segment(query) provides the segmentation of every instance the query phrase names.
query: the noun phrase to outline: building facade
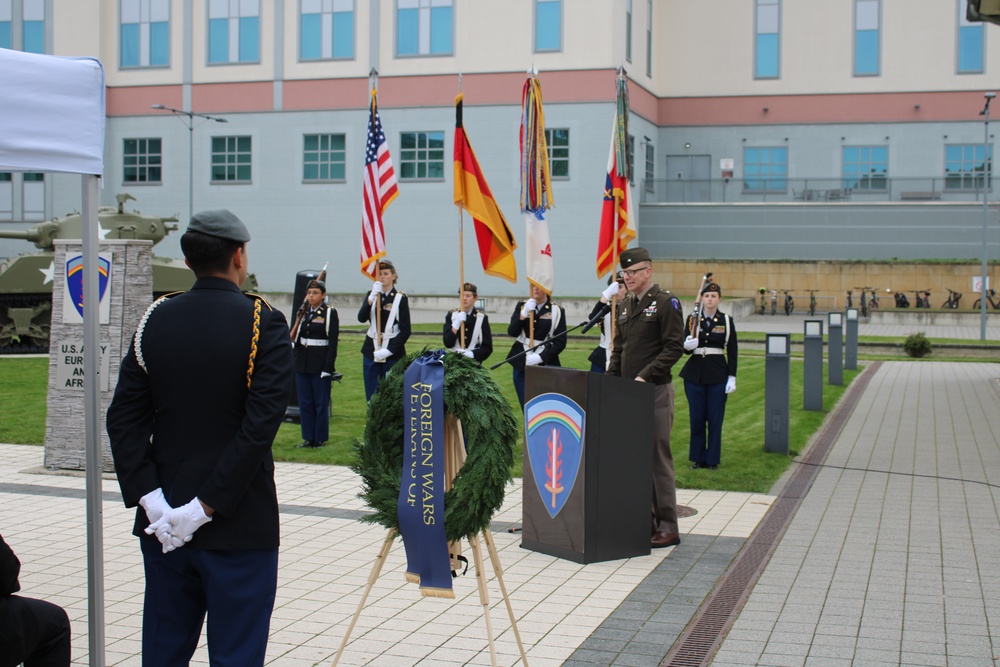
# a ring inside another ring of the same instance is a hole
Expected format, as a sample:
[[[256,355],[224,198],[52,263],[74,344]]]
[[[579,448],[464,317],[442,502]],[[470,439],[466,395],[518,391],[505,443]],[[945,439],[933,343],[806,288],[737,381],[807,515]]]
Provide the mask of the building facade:
[[[548,212],[557,294],[585,295],[599,291],[594,257],[614,109],[616,71],[622,66],[630,79],[632,165],[641,239],[662,257],[843,259],[968,257],[982,240],[983,196],[991,190],[992,139],[983,124],[984,92],[1000,87],[1000,49],[991,48],[993,26],[966,22],[963,0],[728,0],[722,4],[666,0],[0,0],[0,46],[66,56],[98,56],[106,68],[108,116],[103,205],[127,190],[145,214],[188,216],[188,211],[228,206],[246,220],[254,238],[252,266],[264,291],[291,291],[296,271],[329,264],[330,290],[352,292],[367,290],[359,265],[363,166],[372,70],[376,70],[379,106],[399,184],[399,196],[384,215],[388,252],[399,270],[401,290],[422,294],[449,294],[458,288],[460,214],[452,202],[453,99],[461,87],[465,100],[464,124],[491,188],[519,243],[519,284],[483,276],[469,216],[464,217],[464,273],[486,296],[526,293],[523,271],[524,224],[518,208],[520,95],[528,71],[535,67],[542,82],[553,175],[554,208]],[[78,181],[56,174],[0,174],[0,228],[17,229],[73,210],[79,201]],[[156,247],[159,254],[180,255],[175,234]],[[0,241],[0,257],[28,250],[16,241]],[[913,240],[906,252],[887,253],[900,238]],[[993,258],[1000,247],[993,217],[990,242]]]

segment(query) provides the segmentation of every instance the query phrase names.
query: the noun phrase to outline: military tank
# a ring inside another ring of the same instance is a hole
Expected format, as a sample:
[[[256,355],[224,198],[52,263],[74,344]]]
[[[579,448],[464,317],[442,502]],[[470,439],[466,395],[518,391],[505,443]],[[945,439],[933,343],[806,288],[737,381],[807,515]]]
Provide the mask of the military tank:
[[[26,230],[0,230],[0,238],[20,239],[32,242],[41,251],[0,260],[0,354],[45,353],[48,349],[50,332],[55,239],[82,239],[82,216],[78,213],[72,213]],[[99,207],[98,218],[101,227],[100,236],[104,239],[143,239],[152,241],[154,245],[178,229],[178,218],[146,216],[137,211],[125,211],[125,202],[135,198],[125,193],[117,195],[118,207]],[[154,256],[152,260],[153,298],[171,292],[187,290],[194,284],[195,276],[181,259]],[[256,278],[251,274],[241,288],[256,291]]]

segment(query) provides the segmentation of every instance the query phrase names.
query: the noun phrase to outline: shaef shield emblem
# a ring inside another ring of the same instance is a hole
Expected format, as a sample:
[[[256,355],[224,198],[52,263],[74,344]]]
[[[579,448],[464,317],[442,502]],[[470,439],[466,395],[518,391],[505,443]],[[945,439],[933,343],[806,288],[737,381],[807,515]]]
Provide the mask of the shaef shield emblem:
[[[74,306],[81,316],[84,316],[83,293],[83,256],[71,257],[66,263],[66,269],[67,287]],[[103,299],[107,287],[111,262],[108,258],[98,256],[99,285],[99,301]]]
[[[585,413],[575,402],[561,394],[548,393],[537,396],[525,404],[525,426],[528,456],[536,487],[549,514],[553,519],[561,511],[574,486],[580,467],[582,456]]]

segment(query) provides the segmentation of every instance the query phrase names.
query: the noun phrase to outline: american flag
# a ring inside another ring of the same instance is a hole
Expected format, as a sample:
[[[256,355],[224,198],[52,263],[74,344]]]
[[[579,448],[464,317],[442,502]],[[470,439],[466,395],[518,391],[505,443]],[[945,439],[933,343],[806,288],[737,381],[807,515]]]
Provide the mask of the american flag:
[[[363,196],[364,200],[362,215],[362,238],[360,262],[360,268],[363,273],[373,279],[377,276],[378,259],[386,255],[386,250],[382,215],[387,207],[398,195],[396,179],[385,136],[377,109],[377,99],[373,91],[370,113],[366,151]]]

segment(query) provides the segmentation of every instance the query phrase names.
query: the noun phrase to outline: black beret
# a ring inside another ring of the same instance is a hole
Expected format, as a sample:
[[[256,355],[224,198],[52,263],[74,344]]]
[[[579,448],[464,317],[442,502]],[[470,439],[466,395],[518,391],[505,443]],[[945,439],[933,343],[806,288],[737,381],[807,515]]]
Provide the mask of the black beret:
[[[326,290],[325,283],[317,279],[314,279],[309,282],[307,286],[307,290],[310,289],[318,289],[325,294]]]
[[[244,223],[234,214],[225,208],[198,212],[192,217],[188,227],[188,231],[194,231],[211,236],[241,243],[249,242],[251,237]]]
[[[622,268],[626,268],[643,261],[651,261],[650,255],[646,249],[641,247],[629,248],[620,254],[620,264]]]
[[[701,293],[704,294],[708,292],[717,292],[721,297],[721,289],[717,282],[709,282],[704,288]]]

